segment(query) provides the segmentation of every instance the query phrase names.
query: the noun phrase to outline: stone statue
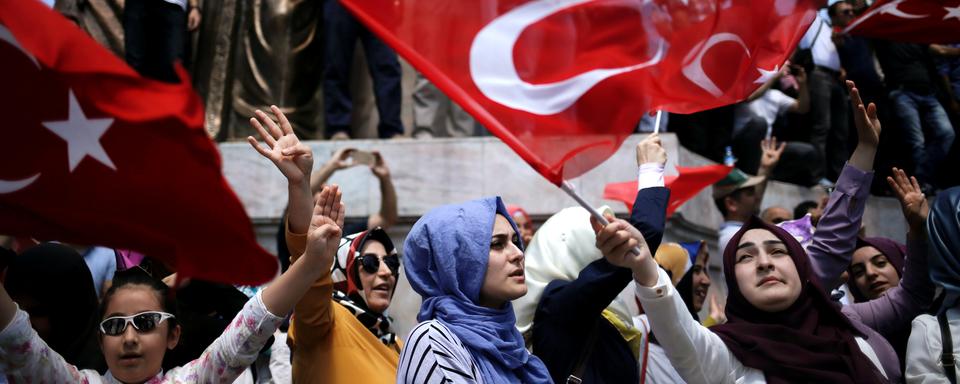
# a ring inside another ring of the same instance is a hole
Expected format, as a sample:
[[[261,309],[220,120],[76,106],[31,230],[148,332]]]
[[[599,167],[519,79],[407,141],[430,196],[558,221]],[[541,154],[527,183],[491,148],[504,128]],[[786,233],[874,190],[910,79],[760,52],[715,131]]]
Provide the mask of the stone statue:
[[[317,139],[321,119],[322,105],[317,98],[322,68],[321,11],[323,2],[312,0],[253,0],[243,2],[243,23],[238,35],[236,58],[235,86],[232,104],[236,120],[244,124],[231,124],[230,138],[242,138],[255,133],[246,122],[256,109],[266,109],[272,104],[277,105],[291,122],[298,137],[308,139]]]
[[[255,109],[264,109],[272,105],[280,107],[290,120],[298,136],[305,139],[321,138],[323,124],[320,86],[322,66],[322,1],[312,0],[199,0],[202,20],[198,29],[191,34],[185,64],[191,75],[194,87],[203,100],[205,109],[205,127],[211,137],[217,140],[241,140],[254,133],[247,122]],[[124,53],[122,14],[125,0],[56,0],[55,8],[78,25],[100,43],[123,59]],[[354,132],[360,127],[361,137],[375,137],[376,116],[369,76],[363,71],[353,71],[358,74],[350,79],[354,97]],[[362,50],[358,50],[353,64],[365,67]]]

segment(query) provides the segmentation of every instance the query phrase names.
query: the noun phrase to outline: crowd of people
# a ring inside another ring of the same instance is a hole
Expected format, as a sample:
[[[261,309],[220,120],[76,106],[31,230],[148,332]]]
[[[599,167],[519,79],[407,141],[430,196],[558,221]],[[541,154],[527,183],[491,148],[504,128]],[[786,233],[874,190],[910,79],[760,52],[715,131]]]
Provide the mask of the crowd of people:
[[[737,168],[712,187],[713,199],[724,220],[717,233],[720,255],[711,255],[706,239],[682,243],[664,242],[670,191],[663,182],[667,156],[658,133],[650,134],[636,146],[637,194],[630,216],[618,219],[608,207],[569,207],[556,212],[537,228],[527,211],[496,196],[433,208],[417,220],[400,246],[386,231],[398,222],[398,202],[389,167],[381,155],[344,146],[315,170],[312,148],[300,140],[280,107],[250,117],[252,149],[273,163],[287,181],[288,199],[277,236],[279,275],[263,287],[237,286],[178,277],[173,266],[132,251],[0,236],[0,379],[13,383],[686,383],[956,383],[960,325],[960,188],[942,166],[953,154],[954,130],[960,119],[960,47],[878,41],[839,33],[868,6],[861,0],[831,2],[826,16],[816,19],[785,69],[742,103],[694,114],[667,116],[666,130],[676,132],[682,145],[719,162],[729,155],[738,157]],[[324,106],[327,139],[352,139],[349,79],[353,47],[361,42],[374,83],[381,139],[407,134],[400,120],[400,66],[396,54],[355,20],[336,0],[324,0]],[[178,81],[169,63],[184,58],[185,33],[201,23],[195,0],[127,0],[123,21],[127,63],[144,75],[167,81]],[[415,137],[476,135],[481,127],[421,76],[415,94]],[[335,172],[363,162],[380,183],[381,207],[370,217],[348,219],[341,188],[327,182]],[[872,191],[897,198],[907,225],[906,242],[864,234],[863,215]],[[828,196],[791,207],[760,208],[770,179],[827,187]],[[395,326],[395,293],[402,278],[420,298],[415,326],[403,335]]]
[[[752,175],[760,171],[759,152],[755,144],[761,138],[775,136],[787,142],[781,164],[771,178],[805,186],[822,185],[831,189],[837,182],[845,162],[857,142],[852,117],[856,111],[850,109],[844,80],[855,80],[865,101],[880,106],[879,118],[885,126],[883,145],[879,148],[877,162],[882,165],[877,171],[885,177],[893,166],[911,170],[928,196],[940,189],[959,184],[960,180],[941,166],[958,158],[954,145],[955,131],[960,122],[960,45],[927,45],[880,40],[841,33],[843,29],[868,8],[867,2],[860,0],[829,1],[829,8],[816,19],[801,40],[794,55],[775,80],[762,87],[741,103],[689,115],[670,114],[669,130],[677,133],[682,145],[717,162],[723,161],[727,146],[738,159],[737,167]],[[877,182],[872,186],[874,193],[886,194],[885,184]]]
[[[0,295],[0,370],[9,382],[169,383],[190,382],[263,383],[435,383],[570,382],[619,383],[847,382],[851,383],[946,382],[955,378],[953,333],[960,327],[960,215],[960,188],[945,189],[930,205],[917,179],[896,168],[885,182],[900,202],[907,225],[906,244],[860,234],[882,130],[876,104],[864,104],[854,83],[847,82],[858,140],[826,202],[798,205],[799,219],[782,207],[758,212],[766,180],[785,149],[771,140],[762,141],[762,177],[734,172],[714,188],[717,206],[728,219],[720,233],[722,254],[712,258],[704,242],[663,243],[670,192],[664,185],[665,151],[656,133],[637,144],[638,194],[629,218],[616,218],[608,207],[599,207],[603,221],[582,206],[562,209],[535,230],[525,210],[492,197],[439,207],[421,216],[405,238],[401,254],[383,227],[395,223],[396,202],[386,201],[381,212],[349,227],[340,188],[324,182],[343,160],[341,152],[314,173],[312,149],[299,140],[281,110],[259,111],[249,122],[260,138],[247,138],[254,150],[274,164],[287,180],[289,195],[281,231],[289,259],[276,279],[261,287],[238,287],[183,278],[151,256],[50,242],[3,249],[4,280]],[[398,334],[390,314],[399,278],[405,277],[422,302],[415,311],[418,324],[406,334]],[[712,283],[707,266],[719,262],[727,297],[707,294]],[[388,169],[380,156],[371,166],[386,196],[392,193]]]

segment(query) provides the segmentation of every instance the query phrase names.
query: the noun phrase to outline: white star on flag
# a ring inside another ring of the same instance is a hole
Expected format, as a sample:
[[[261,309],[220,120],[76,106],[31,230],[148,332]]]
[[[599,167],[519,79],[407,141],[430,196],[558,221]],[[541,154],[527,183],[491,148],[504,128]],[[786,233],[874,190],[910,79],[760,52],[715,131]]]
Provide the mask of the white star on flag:
[[[943,20],[946,20],[950,18],[955,18],[960,21],[960,5],[956,6],[958,7],[944,7],[944,8],[947,12],[947,13],[943,18]]]
[[[116,171],[115,166],[100,143],[100,139],[113,122],[113,118],[106,118],[88,119],[84,114],[73,91],[69,89],[69,105],[68,120],[49,122],[41,122],[45,127],[67,142],[70,171],[73,172],[81,161],[88,156],[97,160],[108,167]]]
[[[762,68],[757,68],[761,75],[753,82],[756,84],[764,84],[771,79],[775,77],[780,70],[779,65],[776,65],[773,70],[765,70]]]

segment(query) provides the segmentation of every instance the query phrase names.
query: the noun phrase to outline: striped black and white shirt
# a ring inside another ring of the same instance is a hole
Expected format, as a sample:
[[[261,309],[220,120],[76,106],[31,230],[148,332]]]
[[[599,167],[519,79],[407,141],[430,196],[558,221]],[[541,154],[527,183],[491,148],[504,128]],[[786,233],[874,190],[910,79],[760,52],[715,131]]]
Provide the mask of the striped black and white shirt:
[[[484,382],[470,352],[464,347],[459,338],[441,323],[435,320],[430,320],[419,324],[411,331],[401,352],[397,378],[397,384],[428,383],[483,384]]]

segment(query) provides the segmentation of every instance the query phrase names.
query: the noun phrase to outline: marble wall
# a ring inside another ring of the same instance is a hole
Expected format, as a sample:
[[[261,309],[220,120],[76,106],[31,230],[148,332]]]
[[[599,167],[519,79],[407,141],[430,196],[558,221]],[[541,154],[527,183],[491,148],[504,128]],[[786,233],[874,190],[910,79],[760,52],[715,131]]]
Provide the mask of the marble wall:
[[[544,179],[503,143],[494,137],[419,140],[403,139],[385,141],[377,140],[356,140],[347,142],[309,141],[318,168],[337,149],[347,145],[359,149],[380,151],[390,167],[399,202],[400,227],[411,225],[421,215],[433,207],[493,195],[501,195],[506,202],[522,206],[539,222],[563,208],[575,205],[575,201],[558,188]],[[223,143],[219,145],[223,158],[225,176],[240,198],[268,249],[273,249],[271,227],[276,224],[286,204],[286,181],[269,160],[260,156],[246,143]],[[608,204],[619,214],[627,214],[626,207],[621,203],[602,199],[603,188],[608,183],[633,180],[636,176],[634,147],[644,136],[634,135],[628,138],[613,156],[601,165],[571,182],[585,199],[597,206]],[[722,219],[711,198],[712,189],[708,188],[678,210],[669,223],[676,233],[668,233],[669,240],[713,239]],[[348,217],[364,217],[378,211],[380,203],[379,184],[368,168],[360,166],[343,170],[334,174],[330,181],[343,187]],[[886,236],[903,241],[906,228],[896,200],[891,198],[871,197],[864,219],[867,235]],[[784,183],[770,182],[764,200],[763,207],[778,205],[791,209],[801,201],[818,199],[824,192]],[[679,146],[675,135],[667,133],[662,136],[668,155],[667,174],[676,174],[675,165],[692,166],[708,165],[710,161]],[[406,233],[397,227],[399,238]]]
[[[555,186],[546,181],[497,138],[479,138],[415,140],[357,140],[346,142],[311,141],[317,168],[337,149],[346,145],[359,149],[380,151],[390,167],[398,195],[400,222],[388,231],[401,252],[403,239],[418,217],[433,207],[491,195],[501,195],[506,202],[523,206],[538,224],[562,208],[575,205],[575,201]],[[247,143],[221,143],[220,148],[223,158],[224,174],[240,198],[253,222],[260,242],[268,251],[275,252],[275,240],[280,215],[286,204],[286,181],[267,159],[260,157]],[[720,259],[716,231],[723,220],[711,199],[712,188],[708,188],[680,208],[668,222],[664,241],[683,241],[706,240],[714,262]],[[608,183],[633,180],[636,176],[635,146],[644,136],[634,135],[626,140],[616,154],[596,168],[571,182],[587,201],[597,206],[608,204],[621,216],[628,213],[623,203],[601,199],[603,188]],[[378,182],[366,167],[356,167],[337,172],[330,181],[343,187],[348,216],[361,217],[377,212],[380,202]],[[871,197],[863,220],[869,236],[885,236],[904,241],[906,225],[896,200],[891,198]],[[404,335],[414,326],[421,298],[412,291],[402,272],[390,311],[397,334]],[[800,201],[817,199],[824,192],[777,182],[769,182],[762,208],[778,205],[791,209]],[[711,164],[708,160],[680,147],[673,134],[663,134],[663,141],[668,154],[667,174],[676,174],[675,165],[692,166]],[[713,289],[725,297],[725,289],[718,265],[712,262]]]

